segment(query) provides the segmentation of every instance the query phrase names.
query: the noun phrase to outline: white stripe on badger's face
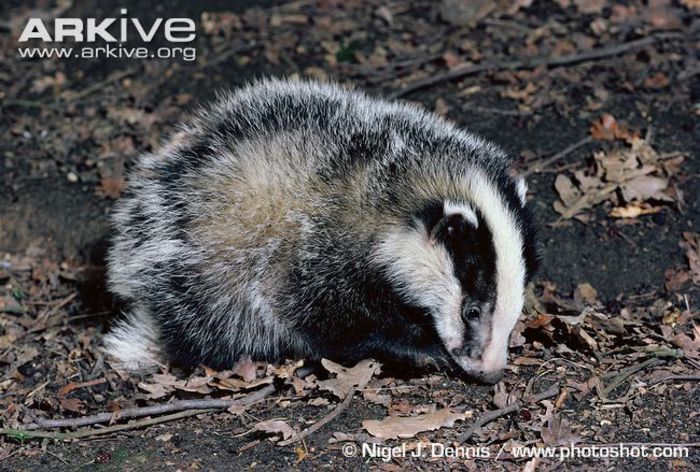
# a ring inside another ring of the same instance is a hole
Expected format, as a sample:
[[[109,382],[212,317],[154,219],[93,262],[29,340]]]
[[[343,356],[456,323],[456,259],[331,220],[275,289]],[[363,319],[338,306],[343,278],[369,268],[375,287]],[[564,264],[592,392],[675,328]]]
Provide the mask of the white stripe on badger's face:
[[[467,372],[496,373],[506,367],[510,334],[521,314],[524,301],[524,286],[526,270],[522,247],[522,235],[514,217],[508,209],[500,193],[485,176],[477,172],[465,177],[465,184],[469,189],[471,203],[478,208],[491,232],[496,256],[496,302],[491,319],[490,336],[480,359],[471,359],[466,357],[455,359]]]
[[[376,264],[387,269],[386,274],[395,288],[407,299],[420,306],[428,309],[432,313],[436,330],[448,351],[461,348],[464,342],[465,330],[461,317],[462,290],[459,281],[455,276],[451,257],[444,246],[430,241],[427,229],[420,223],[417,228],[407,227],[394,227],[384,235],[374,255]]]

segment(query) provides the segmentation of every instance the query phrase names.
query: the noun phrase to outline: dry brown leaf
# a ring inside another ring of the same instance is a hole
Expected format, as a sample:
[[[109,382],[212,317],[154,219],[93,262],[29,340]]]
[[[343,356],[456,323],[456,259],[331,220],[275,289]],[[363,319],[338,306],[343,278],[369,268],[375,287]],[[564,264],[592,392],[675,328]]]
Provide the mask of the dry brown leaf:
[[[591,137],[598,140],[621,140],[630,141],[635,138],[639,138],[639,131],[630,132],[626,123],[618,123],[614,116],[608,113],[604,113],[599,120],[595,120],[591,123],[590,130]]]
[[[573,178],[565,175],[558,175],[554,185],[561,199],[554,203],[554,209],[561,214],[561,219],[580,218],[581,213],[609,200],[616,205],[615,215],[648,214],[659,210],[640,211],[646,201],[665,202],[674,202],[668,177],[678,170],[677,166],[663,166],[667,156],[661,156],[644,140],[633,137],[628,141],[630,147],[606,153],[600,151],[594,154],[595,167],[589,171],[579,170],[574,173]],[[631,206],[626,211],[622,209],[625,204],[633,204],[641,207],[637,211]],[[675,160],[681,156],[672,155]]]
[[[539,329],[546,326],[550,324],[554,316],[546,313],[541,313],[531,319],[526,320],[525,324],[527,328]]]
[[[224,378],[216,379],[208,384],[210,386],[225,390],[230,390],[235,391],[243,389],[249,389],[272,383],[274,380],[274,376],[268,376],[263,378],[257,379],[251,382],[246,382],[236,378]]]
[[[364,388],[374,375],[380,373],[381,364],[374,360],[370,359],[361,361],[352,368],[348,368],[324,358],[321,362],[324,368],[330,372],[336,374],[335,378],[316,382],[320,388],[331,392],[339,398],[344,399],[348,394],[352,394],[356,390]]]
[[[659,177],[654,177],[646,175],[637,177],[626,182],[620,186],[624,200],[630,202],[634,200],[641,201],[651,200],[666,201],[674,201],[671,197],[663,192],[668,186],[668,179]]]
[[[139,388],[147,392],[146,399],[157,399],[162,398],[168,395],[172,392],[172,388],[168,388],[170,387],[162,384],[154,383],[156,384],[150,384],[141,382],[138,385]]]
[[[329,404],[330,403],[328,399],[322,397],[319,397],[311,399],[307,402],[308,405],[313,406],[324,406]]]
[[[597,297],[598,293],[592,285],[586,282],[584,282],[577,286],[574,292],[574,300],[577,305],[582,306],[586,304],[589,305],[593,305],[597,303]]]
[[[204,395],[208,394],[212,392],[212,389],[208,386],[213,380],[213,378],[208,376],[198,376],[185,380],[187,381],[179,381],[173,384],[174,388],[183,391],[194,393],[198,393]]]
[[[244,382],[249,383],[256,379],[257,375],[257,366],[252,360],[250,356],[242,356],[235,365],[232,370],[232,374],[237,375],[242,378]]]
[[[662,72],[659,72],[654,75],[647,77],[644,81],[644,88],[657,89],[668,87],[670,81],[667,75]]]
[[[15,359],[8,371],[12,371],[26,364],[32,360],[39,355],[39,351],[36,347],[29,345],[31,346],[25,346],[19,349],[19,351],[16,355]]]
[[[514,392],[508,392],[504,383],[505,382],[500,382],[494,386],[495,394],[494,392],[493,401],[494,405],[500,409],[504,408],[518,400]]]
[[[599,347],[598,342],[589,335],[584,329],[580,327],[576,327],[573,331],[574,335],[575,334],[589,346],[591,350],[595,351],[599,351]]]
[[[380,405],[387,407],[391,402],[391,394],[380,394],[381,390],[379,389],[368,388],[368,389],[363,390],[362,394],[364,399],[372,403]]]
[[[558,417],[554,412],[554,407],[550,401],[543,402],[546,406],[546,411],[545,415],[540,415],[544,422],[540,430],[541,437],[545,445],[550,446],[567,446],[581,441],[580,437],[572,433],[567,421]]]
[[[680,14],[680,11],[672,7],[671,0],[648,0],[648,5],[645,11],[645,15],[653,27],[659,29],[672,29],[682,27],[682,22]]]
[[[299,378],[294,376],[297,369],[301,368],[304,364],[304,360],[299,360],[292,362],[288,362],[282,365],[278,365],[268,364],[266,371],[266,375],[273,375],[276,377],[283,379],[290,379]]]
[[[696,359],[700,359],[700,339],[694,339],[690,337],[684,333],[679,333],[673,337],[672,342],[674,344],[682,349],[685,356]]]
[[[442,19],[455,26],[463,27],[464,26],[473,26],[496,9],[496,3],[489,0],[472,0],[468,1],[460,0],[441,0],[439,8],[439,12]]]
[[[455,422],[471,417],[471,412],[461,413],[455,412],[448,408],[416,416],[407,417],[391,416],[387,417],[382,420],[366,420],[362,422],[363,428],[369,432],[373,436],[385,439],[408,438],[414,437],[417,433],[439,429],[443,427],[453,427]]]
[[[60,398],[59,402],[61,409],[72,412],[77,413],[85,413],[86,409],[85,407],[85,403],[81,400],[77,398]]]
[[[700,0],[680,0],[680,3],[686,7],[690,10],[700,10]]]
[[[632,219],[643,215],[654,214],[658,213],[662,210],[661,207],[651,205],[647,203],[643,203],[636,201],[634,201],[627,205],[620,207],[615,207],[609,212],[610,216],[614,218]]]
[[[690,280],[690,275],[688,271],[682,270],[675,270],[670,268],[665,271],[666,284],[665,284],[666,290],[671,291],[676,291],[682,288],[683,285]]]
[[[460,66],[465,62],[463,58],[455,53],[451,51],[446,51],[442,56],[442,58],[449,69],[452,70]]]
[[[700,233],[683,232],[683,236],[684,240],[679,245],[686,250],[686,256],[688,260],[689,268],[689,275],[695,285],[700,285]]]
[[[275,435],[281,435],[283,440],[289,439],[297,433],[284,421],[280,420],[273,419],[260,422],[254,426],[254,430],[264,432]]]

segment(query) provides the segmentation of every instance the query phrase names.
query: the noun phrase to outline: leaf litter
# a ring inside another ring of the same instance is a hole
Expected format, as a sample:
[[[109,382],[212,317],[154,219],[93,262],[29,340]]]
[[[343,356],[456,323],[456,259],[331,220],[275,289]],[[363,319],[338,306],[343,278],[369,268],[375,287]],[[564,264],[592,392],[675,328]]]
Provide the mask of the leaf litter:
[[[683,291],[699,285],[697,234],[682,235],[686,266],[671,269],[664,289],[601,301],[595,286],[581,281],[572,293],[545,280],[529,289],[528,312],[512,336],[511,372],[497,388],[471,387],[441,371],[402,379],[326,363],[329,369],[302,376],[303,360],[268,365],[247,358],[219,373],[203,366],[188,372],[170,367],[153,375],[125,376],[110,369],[100,350],[101,312],[114,310],[111,306],[92,309],[76,293],[96,266],[52,251],[50,240],[32,241],[28,251],[2,255],[0,266],[0,358],[5,369],[0,380],[0,418],[4,427],[24,428],[37,418],[78,420],[108,412],[115,426],[127,424],[117,413],[145,407],[162,407],[182,401],[233,401],[274,387],[276,393],[249,405],[233,405],[213,418],[232,416],[236,435],[253,430],[259,437],[245,447],[259,448],[261,439],[278,445],[323,418],[345,398],[368,407],[355,414],[351,427],[330,421],[328,445],[347,441],[395,444],[397,440],[371,436],[360,424],[401,422],[412,424],[408,440],[450,442],[473,423],[465,414],[472,410],[475,417],[507,408],[558,381],[569,394],[561,402],[530,404],[478,427],[470,441],[497,445],[507,451],[515,444],[549,444],[575,439],[603,442],[614,437],[600,424],[611,419],[620,426],[645,409],[640,400],[692,391],[700,367],[697,310],[685,300]],[[42,61],[42,68],[9,55],[0,74],[4,141],[4,182],[13,195],[26,191],[26,183],[49,175],[106,200],[118,199],[134,156],[157,146],[163,134],[173,129],[195,97],[187,93],[160,93],[171,81],[206,90],[223,87],[221,69],[279,70],[287,64],[293,77],[332,78],[394,93],[413,83],[477,65],[540,56],[554,57],[626,42],[631,38],[685,27],[690,14],[699,8],[695,0],[614,3],[601,0],[556,0],[554,8],[534,2],[476,2],[473,9],[450,10],[447,0],[430,7],[405,3],[347,2],[337,10],[327,2],[295,2],[291,5],[239,12],[205,11],[196,19],[202,27],[197,70],[170,63],[144,63],[102,78],[63,69],[57,61]],[[617,95],[645,94],[636,106],[680,106],[688,91],[679,76],[695,68],[693,58],[682,57],[683,48],[661,39],[610,61],[570,68],[536,67],[519,70],[485,69],[484,73],[443,83],[428,105],[449,117],[462,110],[479,110],[484,123],[498,115],[509,116],[509,129],[545,123],[550,113],[587,120],[610,108]],[[683,154],[658,152],[656,143],[605,113],[587,130],[598,148],[582,171],[563,169],[556,190],[562,192],[559,215],[590,222],[597,209],[614,218],[633,220],[683,203],[677,185],[687,164]],[[32,11],[13,8],[6,26],[13,33],[0,38],[8,51]],[[294,449],[297,460],[314,461],[314,456],[327,457],[323,429],[308,438],[318,449]],[[42,453],[5,436],[0,445],[0,460],[13,453],[28,459]],[[59,18],[71,2],[60,2],[46,14]],[[95,463],[109,462],[109,454],[98,453]],[[199,416],[198,423],[216,427],[215,421]],[[617,401],[623,406],[617,410],[604,409]],[[587,96],[582,104],[576,97],[583,91]],[[476,468],[472,460],[457,464]],[[442,13],[447,23],[433,20]]]
[[[598,139],[624,139],[627,145],[621,148],[595,152],[591,168],[578,170],[568,175],[563,173],[556,176],[554,186],[561,200],[554,202],[554,209],[561,215],[560,219],[568,219],[575,218],[585,223],[591,220],[590,210],[604,203],[608,204],[608,215],[617,218],[635,218],[642,215],[658,213],[661,209],[659,204],[679,203],[679,196],[672,184],[672,179],[678,172],[685,156],[679,152],[660,154],[654,149],[647,140],[627,131],[625,127],[618,126],[612,115],[604,115],[601,121],[604,125],[594,125],[590,133]]]

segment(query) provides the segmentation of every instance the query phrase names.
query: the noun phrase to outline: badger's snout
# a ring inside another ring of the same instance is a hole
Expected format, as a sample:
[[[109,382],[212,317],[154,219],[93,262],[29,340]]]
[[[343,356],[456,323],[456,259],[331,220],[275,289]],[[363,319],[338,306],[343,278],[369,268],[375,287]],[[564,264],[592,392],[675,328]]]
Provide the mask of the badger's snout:
[[[475,357],[464,355],[462,356],[454,356],[453,358],[462,370],[465,376],[472,380],[487,384],[497,384],[504,376],[506,362],[491,363],[491,366],[482,355]]]

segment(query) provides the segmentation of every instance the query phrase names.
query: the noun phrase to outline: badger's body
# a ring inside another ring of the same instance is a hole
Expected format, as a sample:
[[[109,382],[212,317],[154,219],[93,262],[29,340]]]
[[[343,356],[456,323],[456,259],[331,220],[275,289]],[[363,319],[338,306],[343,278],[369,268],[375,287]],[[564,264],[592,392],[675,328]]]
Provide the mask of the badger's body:
[[[405,104],[384,102],[332,85],[274,80],[254,84],[226,96],[179,131],[159,151],[141,157],[114,212],[115,237],[110,251],[108,276],[111,289],[127,303],[128,315],[106,338],[106,348],[128,368],[143,368],[167,360],[189,365],[204,364],[218,368],[230,367],[242,354],[269,360],[287,357],[328,358],[347,363],[369,357],[396,363],[419,362],[427,357],[457,366],[484,379],[505,367],[509,335],[521,311],[523,286],[536,261],[534,234],[524,199],[524,184],[509,176],[509,160],[501,150],[420,109]]]

